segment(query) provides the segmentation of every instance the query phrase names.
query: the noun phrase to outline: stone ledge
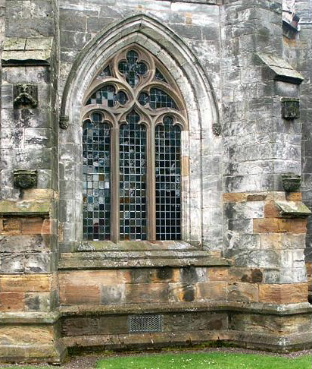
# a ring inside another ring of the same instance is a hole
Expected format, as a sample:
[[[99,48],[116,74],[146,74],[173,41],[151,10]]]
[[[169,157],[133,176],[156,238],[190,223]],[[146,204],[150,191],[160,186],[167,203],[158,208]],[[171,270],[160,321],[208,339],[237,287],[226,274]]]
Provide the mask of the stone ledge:
[[[81,252],[88,251],[149,251],[162,250],[166,251],[170,250],[175,251],[181,250],[186,251],[195,251],[199,250],[197,246],[185,241],[141,241],[119,241],[116,243],[109,241],[83,241],[79,243],[76,247],[76,251]],[[196,243],[199,244],[199,242]]]
[[[299,349],[307,349],[312,347],[311,332],[291,334],[280,335],[280,336],[250,332],[230,330],[227,332],[228,336],[227,342],[232,343],[240,347],[245,347],[249,349],[258,349],[266,351],[281,352],[285,352],[293,351]]]
[[[154,348],[159,347],[166,347],[179,345],[192,346],[198,344],[211,345],[215,346],[216,341],[220,344],[225,343],[230,343],[238,347],[243,347],[278,352],[285,352],[299,348],[312,348],[311,332],[277,336],[268,334],[255,334],[251,332],[228,330],[201,330],[200,332],[192,331],[131,334],[107,335],[77,336],[63,337],[62,341],[67,348],[79,348],[88,347],[92,348],[99,347],[103,349],[129,349],[137,347],[150,347]]]
[[[287,193],[279,191],[265,191],[261,192],[229,192],[223,194],[223,203],[238,203],[254,201],[302,201],[302,192],[297,192]]]
[[[40,312],[0,312],[0,325],[5,324],[14,324],[12,325],[21,324],[54,324],[60,319],[60,314],[57,310],[57,312],[46,312],[48,313]]]
[[[261,61],[272,71],[275,80],[296,84],[300,84],[305,78],[297,71],[287,62],[281,58],[277,57],[276,55],[263,53],[256,54]]]
[[[0,215],[15,215],[19,216],[38,215],[42,215],[47,216],[50,214],[52,206],[51,201],[13,201],[5,200],[0,202]]]
[[[288,202],[280,201],[276,201],[276,205],[277,205],[280,211],[281,215],[290,218],[295,218],[299,217],[299,218],[303,217],[303,218],[307,217],[311,215],[311,211],[305,204],[300,201],[286,201]]]
[[[219,257],[211,256],[207,251],[163,250],[150,250],[148,251],[110,251],[104,252],[100,251],[96,252],[86,252],[64,253],[61,256],[58,268],[59,270],[82,269],[98,269],[103,268],[108,269],[142,267],[161,267],[170,266],[174,267],[193,266],[230,266],[229,260]]]
[[[53,37],[41,37],[39,38],[6,38],[3,45],[2,60],[3,67],[4,66],[35,65],[38,66],[45,65],[49,65],[51,57],[53,41]]]
[[[111,315],[118,314],[122,315],[133,314],[167,313],[184,312],[207,311],[225,312],[226,311],[247,313],[254,314],[282,316],[305,314],[312,314],[312,305],[307,302],[306,303],[290,304],[285,305],[254,303],[239,303],[223,301],[219,301],[217,302],[200,302],[160,304],[136,304],[117,306],[112,305],[108,306],[90,305],[86,305],[64,306],[60,307],[59,311],[62,317],[73,316]]]

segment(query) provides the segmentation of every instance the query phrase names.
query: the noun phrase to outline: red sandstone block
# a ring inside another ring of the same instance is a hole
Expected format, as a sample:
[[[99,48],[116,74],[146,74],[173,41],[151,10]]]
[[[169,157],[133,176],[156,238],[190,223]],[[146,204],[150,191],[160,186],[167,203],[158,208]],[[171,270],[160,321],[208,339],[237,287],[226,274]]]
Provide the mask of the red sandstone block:
[[[254,229],[254,233],[279,233],[286,232],[285,227],[285,220],[283,219],[278,219],[274,218],[270,219],[271,218],[267,218],[263,219],[254,219],[253,221]]]
[[[253,221],[254,229],[254,233],[285,233],[287,232],[297,234],[306,233],[306,229],[307,219],[292,219],[270,218],[266,218],[264,219],[254,219]]]
[[[213,282],[208,282],[198,283],[195,285],[196,289],[196,300],[213,301],[218,301],[223,300],[224,302],[227,298],[227,283],[222,281],[215,281]]]
[[[267,218],[280,218],[281,216],[280,212],[277,207],[274,201],[270,201],[266,203],[264,207],[264,217]]]
[[[307,262],[306,265],[307,273],[308,277],[311,277],[312,275],[312,262]]]
[[[223,194],[223,201],[227,203],[230,202],[245,202],[247,199],[247,193],[227,193]]]
[[[17,218],[5,218],[7,219],[3,219],[3,229],[1,233],[4,234],[11,234],[9,235],[20,234],[21,232],[21,219]]]
[[[144,283],[142,284],[127,284],[125,287],[125,293],[126,303],[130,304],[133,303],[168,303],[168,283]]]
[[[129,270],[125,269],[126,270],[87,270],[75,271],[59,273],[58,278],[60,286],[65,287],[69,285],[78,286],[94,286],[111,285],[123,283],[131,283],[131,274]]]
[[[23,311],[24,309],[24,302],[25,294],[20,292],[0,292],[0,311],[4,312],[4,311],[8,312],[9,311]]]
[[[287,232],[293,233],[296,234],[300,234],[304,233],[305,234],[307,230],[307,219],[288,219],[286,220],[287,226]]]
[[[237,282],[233,283],[229,283],[227,288],[228,292],[227,294],[228,300],[228,301],[241,302],[258,302],[259,300],[259,291],[258,284],[253,284],[241,282]]]
[[[49,219],[45,219],[43,222],[41,232],[41,234],[52,234],[53,232],[53,221]]]
[[[247,196],[247,201],[262,201],[266,200],[267,196],[267,194],[251,194]]]
[[[89,284],[87,285],[68,285],[60,287],[60,301],[61,305],[68,305],[75,304],[82,305],[86,304],[87,305],[93,304],[100,305],[100,288],[97,286],[92,286]]]
[[[43,222],[43,218],[37,217],[31,217],[33,218],[28,218],[22,219],[22,234],[41,234],[42,230]]]
[[[287,304],[304,302],[308,302],[308,287],[307,283],[300,283],[296,284],[259,284],[259,302],[270,303],[283,304]]]
[[[212,267],[214,268],[208,268],[208,279],[211,281],[227,281],[228,279],[229,272],[228,268],[216,267]]]
[[[49,292],[51,289],[51,281],[52,277],[49,275],[39,274],[41,275],[24,275],[20,276],[12,275],[8,275],[0,276],[0,290],[3,292]]]
[[[302,201],[302,193],[300,192],[296,192],[292,193],[287,193],[286,196],[286,200],[289,201]]]

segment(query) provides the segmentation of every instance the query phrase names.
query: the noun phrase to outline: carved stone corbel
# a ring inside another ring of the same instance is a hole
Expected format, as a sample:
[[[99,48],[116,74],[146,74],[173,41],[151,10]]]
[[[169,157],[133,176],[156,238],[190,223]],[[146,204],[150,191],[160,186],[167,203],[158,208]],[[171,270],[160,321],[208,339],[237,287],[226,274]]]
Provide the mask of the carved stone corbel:
[[[283,97],[282,99],[281,97],[281,108],[282,118],[283,118],[287,120],[291,120],[298,119],[300,116],[300,110],[299,99],[297,98],[287,98]]]
[[[215,136],[220,136],[222,132],[222,129],[221,124],[217,123],[213,123],[215,124],[212,124],[212,130]]]
[[[14,180],[14,187],[21,189],[26,189],[35,187],[37,184],[37,171],[35,170],[15,170],[13,174]]]
[[[14,85],[13,92],[14,100],[13,102],[14,108],[36,108],[38,105],[38,88],[36,85],[26,84],[16,84],[18,85]]]
[[[69,117],[66,115],[62,115],[64,116],[60,116],[59,123],[59,127],[62,129],[67,129],[69,124]]]

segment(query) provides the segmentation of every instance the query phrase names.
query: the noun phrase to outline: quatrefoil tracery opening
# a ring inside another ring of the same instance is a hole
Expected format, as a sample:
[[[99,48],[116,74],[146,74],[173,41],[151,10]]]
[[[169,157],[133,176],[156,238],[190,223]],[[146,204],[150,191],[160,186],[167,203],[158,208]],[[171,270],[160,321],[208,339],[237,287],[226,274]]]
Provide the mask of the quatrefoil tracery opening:
[[[134,109],[156,121],[163,112],[173,112],[179,119],[181,125],[186,127],[185,108],[182,97],[174,81],[164,66],[150,54],[136,45],[136,46],[125,49],[111,59],[103,68],[92,85],[91,90],[85,104],[84,113],[93,110],[95,105],[99,108],[109,111],[112,115],[119,116]]]

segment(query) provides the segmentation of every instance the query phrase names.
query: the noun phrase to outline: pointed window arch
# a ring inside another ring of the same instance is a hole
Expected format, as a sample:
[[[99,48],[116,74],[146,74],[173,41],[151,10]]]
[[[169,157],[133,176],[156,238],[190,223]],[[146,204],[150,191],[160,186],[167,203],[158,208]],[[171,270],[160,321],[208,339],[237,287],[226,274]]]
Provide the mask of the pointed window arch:
[[[92,83],[85,100],[83,124],[83,236],[85,240],[111,240],[115,242],[125,240],[181,240],[182,192],[182,144],[181,139],[182,131],[187,131],[187,122],[183,98],[175,82],[163,64],[146,50],[137,45],[131,45],[114,56],[105,64]]]

